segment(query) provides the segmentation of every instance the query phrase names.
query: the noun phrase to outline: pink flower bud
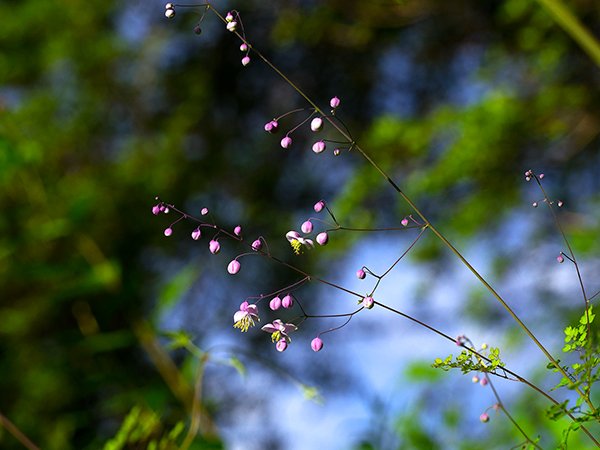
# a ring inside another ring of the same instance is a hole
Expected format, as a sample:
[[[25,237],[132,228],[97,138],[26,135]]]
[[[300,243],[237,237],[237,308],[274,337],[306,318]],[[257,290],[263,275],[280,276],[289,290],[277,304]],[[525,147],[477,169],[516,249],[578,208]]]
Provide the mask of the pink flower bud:
[[[334,156],[339,156],[340,152],[340,149],[335,149],[333,152]]]
[[[252,243],[252,249],[256,251],[260,251],[262,249],[263,245],[262,241],[259,238]]]
[[[247,44],[244,43],[240,45],[240,51],[244,52],[248,50],[248,48]]]
[[[404,218],[401,222],[401,223],[403,226],[407,226],[409,222],[407,218]]]
[[[242,61],[243,66],[247,66],[250,62],[250,57],[246,56],[247,57],[242,58],[241,63]]]
[[[164,235],[168,237],[172,235],[173,230],[170,227],[166,229],[165,228]]]
[[[156,215],[160,213],[160,207],[157,205],[152,208],[152,213]]]
[[[276,343],[276,347],[277,351],[281,352],[285,351],[288,345],[284,338],[283,340],[281,340]]]
[[[235,32],[238,28],[238,23],[235,21],[231,21],[227,23],[226,28],[227,30],[231,32]]]
[[[474,383],[478,383],[480,379],[478,379],[480,378],[476,375],[472,377],[472,382]]]
[[[277,133],[279,129],[278,122],[274,120],[264,125],[265,132],[266,131],[270,133],[273,134]]]
[[[539,178],[542,179],[546,176],[542,173],[542,174],[539,175]]]
[[[328,234],[325,232],[321,232],[323,233],[318,234],[316,238],[317,243],[318,243],[323,246],[327,244],[328,242]]]
[[[365,297],[362,302],[363,307],[367,309],[372,309],[374,305],[374,299],[371,297]]]
[[[320,153],[324,151],[326,147],[325,143],[322,141],[320,141],[313,144],[312,149],[315,153]]]
[[[282,147],[287,149],[287,148],[291,147],[292,143],[292,139],[291,138],[286,136],[281,140],[280,144]]]
[[[210,252],[216,255],[217,254],[220,252],[220,246],[219,242],[215,240],[211,240],[209,243],[209,248]]]
[[[236,260],[234,260],[230,262],[227,269],[230,274],[234,275],[238,273],[241,267],[241,264]]]
[[[160,209],[161,213],[162,212],[167,208],[163,205],[161,205],[159,209]]]
[[[230,23],[231,22],[234,20],[234,17],[232,13],[230,12],[229,11],[225,18],[226,22]]]
[[[336,97],[335,97],[330,100],[330,104],[331,108],[335,109],[339,107],[340,103],[340,99]]]
[[[202,28],[201,30],[200,26],[196,26],[194,29],[195,34],[200,35],[202,32]]]
[[[236,236],[240,236],[242,232],[242,230],[241,225],[240,227],[239,225],[234,228],[234,233]]]
[[[270,309],[276,311],[274,310],[278,310],[282,305],[282,302],[280,298],[277,296],[271,300],[269,304]]]
[[[166,9],[173,9],[174,7],[175,6],[171,3],[167,3],[165,6]]]
[[[481,422],[485,423],[489,421],[489,417],[487,413],[483,413],[480,417]]]
[[[538,205],[537,201],[536,203],[535,201],[533,204],[533,207],[537,207]]]
[[[208,214],[209,212],[208,208],[203,208],[201,211],[201,215],[203,215],[203,216]]]
[[[314,205],[314,209],[317,213],[322,211],[323,210],[325,206],[323,201],[319,201]]]
[[[532,179],[530,177],[526,177],[526,181],[530,181]]]
[[[282,306],[287,309],[292,307],[294,303],[294,302],[291,296],[290,295],[286,295],[282,300]]]
[[[163,211],[164,214],[168,214],[170,210],[169,209],[168,207],[165,207]]]
[[[322,119],[317,117],[318,118],[314,118],[311,122],[311,130],[315,132],[319,132],[322,131],[323,127],[323,121]]]
[[[481,386],[486,386],[488,384],[488,380],[486,378],[482,378],[480,382]]]
[[[201,237],[201,230],[198,228],[192,232],[191,235],[192,239],[197,240]]]
[[[319,337],[315,338],[311,341],[311,348],[316,352],[320,351],[323,347],[323,342]]]
[[[558,258],[557,256],[557,260],[559,263],[563,263],[564,262],[564,258],[563,256],[559,256]]]
[[[366,274],[364,270],[363,269],[359,269],[356,273],[356,276],[360,279],[364,279],[366,276]]]
[[[305,234],[311,233],[313,229],[313,224],[309,221],[305,221],[301,226],[301,231]]]
[[[174,15],[176,14],[174,9],[167,9],[165,12],[165,16],[170,19],[171,19],[176,16]]]
[[[563,206],[563,202],[561,201],[560,200],[557,204],[558,207],[562,207]]]

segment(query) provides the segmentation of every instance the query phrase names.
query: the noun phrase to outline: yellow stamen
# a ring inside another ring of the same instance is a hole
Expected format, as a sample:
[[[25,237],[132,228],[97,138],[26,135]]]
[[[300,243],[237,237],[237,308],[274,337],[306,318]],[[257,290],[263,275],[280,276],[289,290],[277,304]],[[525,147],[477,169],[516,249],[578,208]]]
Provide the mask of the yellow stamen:
[[[234,328],[240,328],[241,332],[246,332],[249,328],[250,327],[254,326],[254,322],[250,316],[246,316],[234,324]]]

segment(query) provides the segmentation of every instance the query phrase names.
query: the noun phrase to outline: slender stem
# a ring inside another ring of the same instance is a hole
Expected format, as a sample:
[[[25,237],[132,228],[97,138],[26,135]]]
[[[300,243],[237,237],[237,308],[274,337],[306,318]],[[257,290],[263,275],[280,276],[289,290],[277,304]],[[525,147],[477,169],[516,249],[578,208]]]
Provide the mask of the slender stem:
[[[0,414],[0,426],[5,428],[20,442],[27,448],[31,450],[40,450],[32,441],[1,413]]]

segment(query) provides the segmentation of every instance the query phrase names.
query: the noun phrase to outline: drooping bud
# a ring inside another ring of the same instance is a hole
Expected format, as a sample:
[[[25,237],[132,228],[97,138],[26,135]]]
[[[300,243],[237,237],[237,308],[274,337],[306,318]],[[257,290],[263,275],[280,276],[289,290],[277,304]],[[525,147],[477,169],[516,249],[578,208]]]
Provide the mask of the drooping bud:
[[[244,58],[243,57],[241,61],[243,65],[244,66],[248,66],[246,65],[250,64],[250,57],[246,56]]]
[[[367,309],[372,309],[374,305],[374,300],[372,297],[368,296],[364,298],[362,302],[362,306]]]
[[[314,205],[314,209],[317,213],[322,211],[324,209],[325,205],[323,201],[319,201]]]
[[[230,262],[227,269],[230,274],[234,275],[238,273],[241,267],[241,264],[236,260],[234,260]]]
[[[315,132],[319,132],[322,131],[323,127],[323,121],[321,118],[317,117],[318,118],[314,118],[311,122],[311,130]]]
[[[533,207],[537,207],[538,205],[537,201],[536,203],[535,201],[533,204]]]
[[[362,269],[360,269],[356,272],[356,276],[360,279],[365,279],[366,275],[365,271]]]
[[[203,216],[208,214],[209,212],[208,208],[203,208],[201,211],[201,215],[203,215]]]
[[[173,231],[172,228],[168,227],[170,228],[165,229],[164,231],[164,235],[168,237],[171,236]]]
[[[539,175],[539,178],[542,179],[546,176],[542,173],[542,174]]]
[[[227,23],[226,28],[227,30],[231,32],[235,32],[238,28],[238,23],[235,21],[231,21]]]
[[[407,218],[404,218],[401,222],[401,223],[403,226],[407,226],[409,222]]]
[[[152,208],[152,213],[156,215],[160,213],[160,207],[157,205]]]
[[[168,214],[170,210],[169,209],[168,207],[165,207],[163,211],[164,214]]]
[[[248,48],[247,44],[243,43],[240,46],[240,51],[244,52],[248,50]]]
[[[165,12],[165,16],[170,19],[174,18],[176,13],[174,9],[167,9]]]
[[[326,147],[325,143],[322,141],[320,141],[313,144],[312,149],[315,153],[320,153],[324,151]]]
[[[173,9],[174,7],[175,6],[171,3],[167,3],[165,6],[166,9]]]
[[[230,11],[226,16],[225,18],[226,22],[230,23],[231,22],[234,20],[234,17],[232,13]]]
[[[478,383],[480,379],[478,379],[480,378],[476,375],[472,377],[472,382],[474,383]]]
[[[264,127],[265,131],[269,132],[269,133],[273,134],[277,133],[279,129],[278,122],[274,120],[265,125]]]
[[[234,234],[239,237],[240,235],[241,237],[242,231],[241,225],[240,227],[239,225],[234,228]]]
[[[288,345],[285,339],[282,339],[276,343],[276,347],[277,351],[281,352],[285,351]]]
[[[489,417],[487,413],[483,413],[480,417],[481,422],[485,423],[489,421]]]
[[[563,202],[561,201],[560,200],[557,204],[558,207],[562,207],[563,206]]]
[[[287,148],[291,147],[292,143],[292,139],[290,137],[286,136],[281,140],[280,144],[283,148],[287,149]]]
[[[282,300],[282,306],[287,309],[292,307],[294,303],[293,299],[288,293]]]
[[[331,108],[335,109],[339,107],[340,103],[340,99],[336,97],[335,97],[330,100],[330,104]]]
[[[262,241],[259,238],[252,243],[252,249],[256,251],[260,251],[262,249],[263,245]]]
[[[325,232],[321,232],[323,233],[318,234],[316,238],[317,243],[318,243],[323,246],[327,244],[328,242],[328,234]]]
[[[305,221],[301,226],[301,230],[304,234],[308,234],[312,232],[313,228],[313,224],[309,221]]]
[[[270,309],[276,311],[274,310],[278,310],[282,305],[282,300],[277,296],[271,300],[269,304]]]
[[[202,28],[201,30],[200,26],[196,26],[194,30],[195,34],[200,35],[202,32]]]
[[[323,342],[319,337],[315,338],[311,341],[311,348],[316,352],[320,351],[323,347]]]
[[[480,384],[482,386],[486,386],[488,384],[488,380],[486,378],[482,378],[484,379],[481,379]]]
[[[209,243],[209,249],[211,252],[212,253],[216,255],[217,254],[220,252],[220,244],[219,242],[215,240],[211,240]]]
[[[563,263],[564,262],[564,258],[563,256],[559,256],[558,258],[557,256],[557,260],[559,263]]]
[[[197,240],[201,237],[201,230],[198,228],[192,232],[191,235],[192,239]]]
[[[340,149],[335,149],[333,152],[334,156],[339,156],[340,154]]]

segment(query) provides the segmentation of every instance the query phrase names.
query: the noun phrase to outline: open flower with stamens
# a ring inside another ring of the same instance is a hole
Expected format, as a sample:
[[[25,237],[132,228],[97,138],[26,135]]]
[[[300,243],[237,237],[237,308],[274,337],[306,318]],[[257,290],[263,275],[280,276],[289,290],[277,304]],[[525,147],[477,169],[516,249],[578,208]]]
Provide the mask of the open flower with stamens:
[[[240,306],[240,310],[235,313],[234,318],[234,327],[239,328],[243,332],[247,331],[249,327],[254,326],[255,322],[261,322],[257,312],[257,306],[254,304],[250,305],[245,300]]]
[[[283,340],[288,344],[292,341],[287,334],[298,329],[294,324],[287,323],[285,324],[279,319],[275,319],[272,324],[268,324],[260,328],[264,331],[271,333],[272,340],[274,343],[279,342]]]
[[[294,231],[289,231],[286,235],[286,237],[293,249],[296,254],[299,254],[303,245],[309,248],[314,247],[314,242],[309,239],[302,238],[298,232]]]

